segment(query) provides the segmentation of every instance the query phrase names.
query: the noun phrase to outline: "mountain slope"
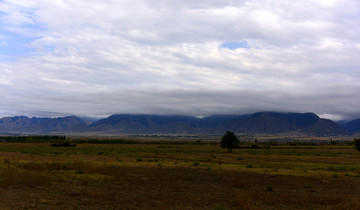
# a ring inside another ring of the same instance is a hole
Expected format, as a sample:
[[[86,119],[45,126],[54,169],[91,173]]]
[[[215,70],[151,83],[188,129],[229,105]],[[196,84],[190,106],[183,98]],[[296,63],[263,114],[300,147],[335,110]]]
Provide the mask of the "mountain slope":
[[[290,133],[301,133],[311,135],[337,135],[346,134],[346,131],[339,125],[333,121],[319,118],[318,116],[312,113],[289,113],[267,112],[258,112],[260,113],[255,113],[248,118],[239,120],[237,119],[226,122],[224,127],[229,129],[237,133],[256,134],[267,134]]]
[[[105,132],[129,134],[156,134],[160,133],[167,134],[221,134],[228,130],[238,133],[247,134],[266,134],[293,133],[315,135],[337,135],[346,134],[346,131],[338,124],[330,120],[322,119],[312,113],[288,113],[266,112],[260,112],[249,115],[216,115],[203,118],[198,118],[183,116],[170,116],[148,115],[113,115],[108,118],[98,121],[90,126],[90,130],[98,132],[100,131]]]
[[[114,133],[137,134],[146,134],[163,133],[167,134],[172,133],[192,133],[193,129],[197,126],[197,118],[194,117],[170,115],[166,116],[156,115],[142,115],[120,114],[116,114],[104,119],[100,120],[90,125],[90,130],[99,132],[100,131],[105,131]]]
[[[348,132],[338,124],[330,120],[322,119],[312,113],[289,113],[267,112],[259,112],[254,114],[242,115],[217,115],[201,118],[188,116],[168,115],[145,115],[123,114],[114,114],[107,118],[99,120],[91,124],[75,116],[56,118],[31,118],[23,116],[0,118],[0,132],[13,132],[22,133],[20,132],[43,134],[55,132],[60,133],[74,133],[89,132],[95,134],[111,134],[115,135],[126,134],[211,134],[220,135],[229,130],[239,134],[279,134],[284,133],[312,135],[343,135]]]
[[[62,132],[79,131],[79,130],[83,131],[87,129],[86,124],[83,120],[75,116],[62,117],[58,118],[37,118],[35,117],[31,118],[24,116],[17,116],[15,117],[6,117],[0,119],[0,131],[5,132],[19,132],[40,133],[38,134],[53,132]]]
[[[353,120],[343,125],[344,128],[351,134],[353,134],[360,133],[360,119],[357,119]]]

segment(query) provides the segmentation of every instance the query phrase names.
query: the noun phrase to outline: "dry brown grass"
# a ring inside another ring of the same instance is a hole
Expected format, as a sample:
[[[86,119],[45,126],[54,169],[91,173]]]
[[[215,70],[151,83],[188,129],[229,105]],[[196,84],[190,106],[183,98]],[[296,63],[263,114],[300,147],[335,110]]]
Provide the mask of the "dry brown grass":
[[[290,176],[272,176],[248,172],[213,170],[208,170],[199,168],[179,167],[144,167],[110,166],[100,165],[78,162],[63,164],[33,163],[22,164],[18,167],[13,166],[1,169],[2,185],[0,193],[0,207],[5,208],[20,209],[24,207],[35,208],[79,208],[96,209],[100,208],[133,209],[211,209],[217,204],[221,203],[229,209],[322,209],[326,208],[335,209],[360,209],[359,190],[360,183],[358,179],[334,178],[328,177],[314,178]],[[275,188],[270,192],[265,189],[270,182]],[[5,199],[17,194],[10,201]],[[307,188],[304,183],[308,184],[312,188]],[[16,197],[23,194],[21,198]]]
[[[291,154],[284,154],[290,150],[285,149],[273,150],[274,154],[258,153],[240,151],[230,154],[225,153],[213,146],[174,146],[166,148],[155,145],[100,145],[81,145],[78,149],[72,148],[74,154],[65,156],[41,155],[12,152],[0,152],[0,209],[161,209],[212,209],[219,206],[228,209],[352,209],[360,209],[360,184],[358,167],[359,154],[350,152],[345,155],[338,155],[339,152],[346,153],[349,148],[339,150],[322,148],[311,150],[316,154],[321,152],[321,157],[311,153],[304,155],[296,155],[309,150],[299,150]],[[344,164],[348,167],[354,167],[354,171],[340,171],[336,169],[330,171],[325,167],[328,163],[333,167]],[[296,173],[309,168],[308,163],[313,164],[305,175],[296,175]],[[27,145],[46,152],[46,146]],[[94,149],[93,154],[87,155],[79,152]],[[107,155],[97,155],[99,151],[113,151]],[[276,171],[268,167],[271,165],[278,167]],[[252,163],[253,167],[246,168],[245,165]],[[23,146],[19,144],[7,146],[12,147]],[[309,171],[311,167],[320,168]],[[354,174],[345,176],[345,172]],[[323,166],[322,160],[326,161]],[[337,176],[328,175],[331,173]]]

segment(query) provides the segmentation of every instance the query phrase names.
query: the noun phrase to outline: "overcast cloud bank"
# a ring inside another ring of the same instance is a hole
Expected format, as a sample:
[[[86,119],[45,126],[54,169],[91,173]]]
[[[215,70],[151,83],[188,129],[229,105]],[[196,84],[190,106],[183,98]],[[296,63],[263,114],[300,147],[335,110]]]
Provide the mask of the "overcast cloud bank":
[[[106,116],[113,113],[136,113],[204,115],[234,113],[239,114],[260,111],[279,111],[314,112],[321,116],[336,120],[360,117],[360,100],[358,96],[360,91],[360,2],[356,0],[339,1],[333,0],[293,1],[210,1],[151,1],[137,0],[133,1],[37,0],[18,1],[2,0],[0,4],[0,116],[23,114],[33,116],[59,116],[71,114],[91,116]]]

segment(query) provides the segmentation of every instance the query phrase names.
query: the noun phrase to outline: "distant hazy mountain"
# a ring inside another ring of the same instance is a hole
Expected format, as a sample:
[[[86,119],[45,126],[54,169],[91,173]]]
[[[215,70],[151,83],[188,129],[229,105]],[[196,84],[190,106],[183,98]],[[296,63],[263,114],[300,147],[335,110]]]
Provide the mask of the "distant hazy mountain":
[[[5,117],[0,119],[0,132],[19,132],[36,133],[43,134],[41,133],[60,132],[67,132],[82,131],[87,129],[86,123],[81,119],[75,116],[62,117],[58,118],[37,118],[35,117],[31,118],[23,116],[18,116],[14,117]]]
[[[320,118],[316,115],[312,113],[289,113],[267,112],[261,112],[257,113],[244,115],[217,115],[201,118],[188,116],[166,115],[145,115],[123,114],[114,114],[107,118],[99,120],[91,124],[75,116],[59,118],[29,118],[24,116],[16,117],[6,117],[0,119],[0,132],[14,132],[45,133],[59,132],[68,133],[79,133],[83,132],[101,134],[218,134],[220,135],[229,130],[239,134],[277,134],[284,133],[312,135],[343,135],[347,133],[345,129],[340,125],[330,120]]]
[[[314,135],[339,135],[346,134],[346,131],[338,124],[330,120],[322,119],[312,113],[287,113],[265,112],[261,112],[250,115],[216,115],[203,118],[199,118],[183,116],[169,116],[147,115],[113,115],[108,118],[96,122],[90,126],[90,131],[96,131],[131,134],[156,134],[160,133],[167,134],[223,134],[227,129],[236,133],[249,134],[265,134],[292,133]]]
[[[312,113],[288,113],[266,112],[260,112],[252,115],[248,118],[240,120],[236,119],[225,122],[225,127],[233,131],[239,133],[258,134],[266,134],[289,133],[301,133],[311,135],[339,135],[346,134],[346,131],[338,124],[330,120],[320,118],[316,115]]]
[[[165,134],[176,133],[193,133],[197,127],[198,118],[186,116],[166,115],[142,115],[120,114],[115,114],[105,119],[99,120],[89,126],[91,131],[102,132],[120,133],[129,134],[150,134],[161,133]]]
[[[357,119],[353,120],[343,125],[344,128],[351,134],[353,134],[360,133],[360,119]]]

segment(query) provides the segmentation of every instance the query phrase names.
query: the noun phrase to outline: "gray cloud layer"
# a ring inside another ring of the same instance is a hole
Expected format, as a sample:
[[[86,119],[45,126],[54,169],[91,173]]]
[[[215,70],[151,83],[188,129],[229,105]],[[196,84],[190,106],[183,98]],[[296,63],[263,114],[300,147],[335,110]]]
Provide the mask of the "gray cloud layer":
[[[2,29],[0,36],[4,44],[10,43],[9,33],[23,37],[21,44],[31,49],[31,53],[0,62],[0,115],[26,114],[31,115],[54,115],[73,114],[97,116],[105,116],[112,113],[143,113],[204,115],[226,113],[243,113],[268,110],[277,111],[311,111],[328,118],[337,119],[360,117],[358,94],[360,90],[359,78],[360,56],[360,4],[357,0],[340,1],[334,0],[300,1],[207,1],[127,1],[41,0],[13,1],[0,1],[0,18]],[[245,42],[251,47],[232,50],[221,47],[224,42]]]

